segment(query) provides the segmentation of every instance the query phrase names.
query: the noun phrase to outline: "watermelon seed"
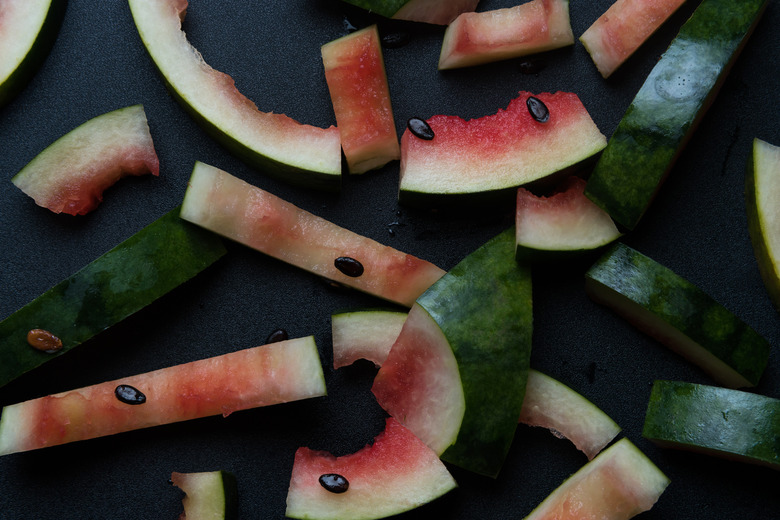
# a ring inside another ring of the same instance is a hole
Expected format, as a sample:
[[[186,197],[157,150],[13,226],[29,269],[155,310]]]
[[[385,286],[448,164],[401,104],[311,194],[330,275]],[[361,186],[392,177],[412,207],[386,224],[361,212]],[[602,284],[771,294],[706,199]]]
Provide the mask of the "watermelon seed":
[[[288,340],[289,336],[286,330],[282,329],[277,329],[268,336],[266,340],[266,344],[278,342]]]
[[[526,102],[530,115],[538,122],[542,123],[546,123],[549,119],[550,114],[548,108],[542,101],[535,97],[529,96]]]
[[[335,267],[341,272],[347,276],[352,277],[358,277],[362,275],[364,271],[363,265],[356,259],[349,257],[338,257],[334,263]]]
[[[414,117],[415,118],[410,118],[407,122],[407,126],[412,133],[417,137],[424,140],[432,140],[435,136],[434,132],[427,122],[422,119]]]
[[[37,350],[49,353],[53,353],[58,351],[64,346],[61,340],[50,332],[42,329],[32,329],[27,334],[27,343]]]
[[[121,402],[132,405],[138,405],[146,402],[146,396],[139,390],[132,386],[123,384],[117,386],[115,389],[115,395]]]
[[[331,474],[324,474],[319,477],[319,483],[328,491],[334,493],[343,493],[347,491],[349,487],[349,483],[347,479],[341,475],[333,473]]]

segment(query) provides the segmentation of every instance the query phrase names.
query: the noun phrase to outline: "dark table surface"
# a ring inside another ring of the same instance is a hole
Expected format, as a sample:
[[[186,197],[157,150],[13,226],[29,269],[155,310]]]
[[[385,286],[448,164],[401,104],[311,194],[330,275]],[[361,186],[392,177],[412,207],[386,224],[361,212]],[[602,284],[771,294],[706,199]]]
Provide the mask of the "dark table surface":
[[[345,227],[448,268],[513,222],[512,206],[451,215],[407,208],[397,204],[398,162],[360,177],[345,178],[340,195],[326,194],[286,185],[241,162],[207,136],[170,96],[139,39],[126,1],[71,0],[57,41],[40,70],[19,96],[0,110],[0,175],[6,184],[0,195],[0,319],[6,316],[180,203],[195,160],[210,163]],[[380,433],[385,419],[369,390],[375,371],[368,363],[333,371],[329,317],[333,311],[385,305],[374,297],[334,289],[316,277],[231,242],[228,255],[198,277],[84,345],[0,389],[0,406],[260,344],[274,328],[286,328],[292,336],[316,336],[328,387],[328,397],[160,427],[0,458],[0,519],[101,519],[178,518],[181,493],[167,483],[171,472],[227,469],[238,478],[241,518],[282,518],[294,450],[303,445],[342,455],[356,451]],[[780,145],[780,80],[779,5],[772,3],[643,221],[624,241],[692,281],[762,334],[773,346],[767,370],[755,392],[780,399],[780,321],[761,280],[748,235],[744,198],[745,167],[754,136]],[[651,383],[660,378],[714,384],[704,373],[588,298],[582,289],[586,260],[534,271],[534,323],[532,365],[580,391],[621,425],[624,435],[640,447],[673,481],[654,508],[641,519],[780,519],[779,474],[769,469],[690,453],[660,449],[640,436]],[[192,0],[184,27],[191,41],[213,67],[233,75],[240,90],[266,111],[283,112],[303,122],[323,126],[335,124],[318,47],[376,19],[335,0],[290,0],[283,2]],[[652,66],[699,2],[691,0],[611,79],[603,80],[581,44],[542,55],[546,67],[538,75],[523,75],[516,60],[442,73],[436,69],[443,28],[418,24],[400,24],[413,35],[408,46],[383,51],[399,134],[408,118],[452,113],[468,118],[494,113],[522,90],[577,92],[603,134],[610,136]],[[58,216],[38,206],[8,181],[46,145],[89,118],[136,102],[144,104],[161,164],[161,176],[124,179],[107,191],[102,205],[85,217]],[[520,426],[504,468],[496,480],[451,468],[460,488],[403,518],[522,518],[586,460],[582,454],[544,430]],[[570,7],[572,27],[577,38],[612,2],[608,0],[573,0]],[[479,10],[512,6],[518,1],[482,0]]]

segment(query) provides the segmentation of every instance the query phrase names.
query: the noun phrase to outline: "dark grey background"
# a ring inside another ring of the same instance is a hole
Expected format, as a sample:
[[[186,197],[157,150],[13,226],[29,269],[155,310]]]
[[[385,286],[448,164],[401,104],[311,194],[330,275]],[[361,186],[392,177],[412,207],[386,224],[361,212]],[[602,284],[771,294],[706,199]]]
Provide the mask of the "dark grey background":
[[[219,167],[338,224],[449,269],[471,251],[513,222],[512,207],[452,214],[411,210],[396,203],[398,162],[360,177],[345,178],[342,193],[330,195],[285,185],[242,163],[208,137],[167,93],[135,30],[126,1],[71,0],[58,38],[49,57],[21,95],[0,110],[0,177],[0,319],[6,316],[181,202],[192,165],[197,159]],[[319,346],[329,392],[326,398],[236,413],[0,458],[0,517],[4,519],[99,519],[178,518],[181,494],[167,483],[171,471],[231,470],[238,478],[241,518],[281,518],[295,449],[303,445],[343,455],[358,450],[382,430],[384,419],[369,390],[375,370],[367,363],[333,371],[329,318],[332,311],[385,305],[373,297],[334,289],[313,276],[231,242],[228,255],[200,276],[90,342],[0,389],[1,405],[261,344],[273,329],[284,327],[293,336],[315,335]],[[780,144],[778,8],[773,1],[722,89],[640,226],[624,240],[704,289],[777,346],[780,342],[780,320],[761,281],[747,232],[744,198],[745,167],[753,137]],[[703,373],[585,296],[582,276],[591,259],[535,270],[533,365],[575,388],[612,416],[632,439],[673,481],[646,519],[780,518],[777,471],[693,454],[658,449],[640,436],[651,381],[662,378],[714,383]],[[266,111],[283,112],[303,122],[323,126],[335,123],[319,56],[320,45],[377,20],[336,0],[239,1],[193,0],[184,26],[190,39],[213,67],[233,75],[240,90]],[[612,78],[603,81],[581,44],[542,55],[546,68],[535,77],[521,74],[518,60],[441,73],[436,68],[443,28],[401,23],[413,36],[410,44],[384,53],[399,134],[408,118],[444,113],[476,118],[506,106],[518,91],[576,91],[603,133],[609,137],[647,74],[699,1],[691,1]],[[38,206],[8,181],[46,145],[89,118],[134,103],[144,103],[161,163],[161,176],[124,179],[106,192],[104,202],[87,217],[56,215]],[[504,469],[495,481],[452,468],[460,488],[403,518],[522,518],[586,460],[571,444],[542,430],[520,426]],[[569,9],[577,38],[611,4],[610,0],[573,0]],[[780,399],[780,359],[775,349],[757,392]],[[482,0],[479,10],[512,6],[517,1]]]

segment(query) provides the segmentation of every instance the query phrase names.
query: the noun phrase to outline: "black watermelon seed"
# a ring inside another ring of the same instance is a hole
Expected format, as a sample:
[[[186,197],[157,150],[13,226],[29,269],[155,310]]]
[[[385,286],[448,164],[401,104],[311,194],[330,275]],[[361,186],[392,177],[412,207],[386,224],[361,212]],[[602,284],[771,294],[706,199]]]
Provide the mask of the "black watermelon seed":
[[[417,137],[421,139],[428,140],[432,140],[435,136],[434,132],[425,120],[418,118],[410,118],[407,123],[407,126],[412,133]]]
[[[411,37],[409,33],[399,31],[385,34],[381,36],[381,44],[383,48],[393,49],[402,47],[406,45],[411,41]]]
[[[324,474],[319,477],[319,483],[328,491],[334,493],[343,493],[347,491],[349,487],[349,483],[345,477],[335,473],[333,474]]]
[[[534,59],[527,59],[519,62],[518,67],[521,73],[531,75],[539,74],[545,67],[546,65],[542,60]]]
[[[121,402],[132,405],[139,405],[146,402],[146,396],[141,391],[130,385],[118,385],[115,390],[115,395]]]
[[[268,336],[266,340],[266,344],[278,342],[288,340],[289,336],[286,330],[282,329],[277,329]]]
[[[543,102],[537,98],[532,96],[529,96],[526,102],[530,115],[538,122],[542,123],[546,123],[549,119],[550,115],[549,110]]]
[[[349,257],[338,257],[334,262],[335,267],[341,272],[347,276],[352,277],[358,277],[362,275],[364,271],[363,265],[356,259]]]

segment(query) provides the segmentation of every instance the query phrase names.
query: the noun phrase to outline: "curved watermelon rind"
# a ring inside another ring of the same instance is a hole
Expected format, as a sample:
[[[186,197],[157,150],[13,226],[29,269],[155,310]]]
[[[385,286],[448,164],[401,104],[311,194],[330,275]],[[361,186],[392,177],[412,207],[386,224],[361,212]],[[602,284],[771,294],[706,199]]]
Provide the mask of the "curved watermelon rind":
[[[186,495],[182,500],[184,510],[182,518],[218,520],[238,520],[238,495],[237,482],[235,474],[222,470],[208,472],[190,473],[172,472],[171,477],[171,483],[181,489]]]

